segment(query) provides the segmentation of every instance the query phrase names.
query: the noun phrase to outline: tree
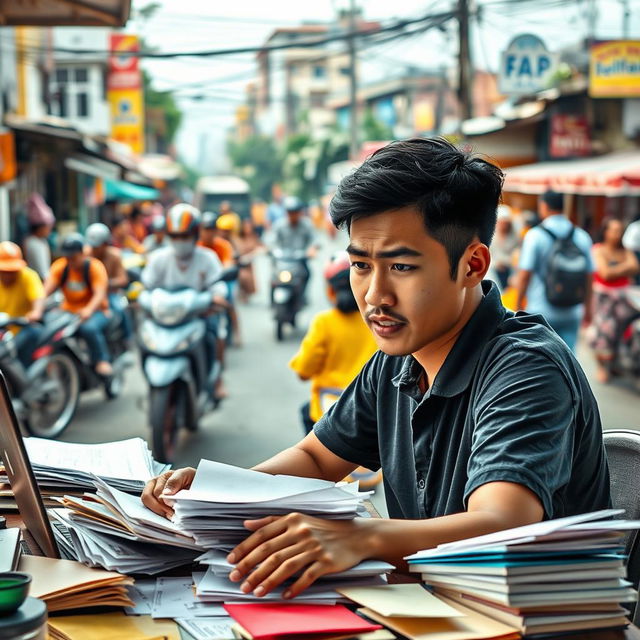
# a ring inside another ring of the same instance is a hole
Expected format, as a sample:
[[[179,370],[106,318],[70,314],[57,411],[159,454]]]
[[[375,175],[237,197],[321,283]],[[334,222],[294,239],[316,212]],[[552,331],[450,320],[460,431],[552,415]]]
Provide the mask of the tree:
[[[229,141],[227,151],[232,164],[249,183],[252,196],[267,201],[271,199],[271,191],[274,184],[280,181],[282,174],[282,163],[280,154],[273,139],[269,137],[260,135],[254,135],[241,142]]]
[[[171,91],[157,91],[152,88],[149,74],[143,70],[143,80],[145,104],[145,133],[148,138],[152,138],[156,141],[157,151],[166,152],[168,147],[174,140],[177,131],[182,121],[182,112],[178,106]]]
[[[393,132],[391,128],[380,120],[376,118],[371,108],[368,108],[365,113],[362,124],[362,130],[364,141],[383,141],[393,139]]]

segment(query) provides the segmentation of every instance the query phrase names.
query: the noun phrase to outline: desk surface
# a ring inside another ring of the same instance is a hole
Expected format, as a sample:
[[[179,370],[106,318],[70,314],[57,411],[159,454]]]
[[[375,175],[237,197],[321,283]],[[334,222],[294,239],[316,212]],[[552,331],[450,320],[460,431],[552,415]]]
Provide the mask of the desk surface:
[[[565,640],[572,637],[582,640],[640,640],[640,629],[634,625],[630,625],[626,630],[622,631],[590,632],[582,632],[578,635],[572,636],[565,636],[558,640]],[[7,527],[20,527],[23,533],[23,537],[28,541],[30,548],[37,549],[37,545],[31,535],[25,527],[19,514],[14,513],[4,514],[7,521]],[[187,635],[181,630],[184,640],[188,640],[191,636]],[[551,637],[547,640],[553,640]]]

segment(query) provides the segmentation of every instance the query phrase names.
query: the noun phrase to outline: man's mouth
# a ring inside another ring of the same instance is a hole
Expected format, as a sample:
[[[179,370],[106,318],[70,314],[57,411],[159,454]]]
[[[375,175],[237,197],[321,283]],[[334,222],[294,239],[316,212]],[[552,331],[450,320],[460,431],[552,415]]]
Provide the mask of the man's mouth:
[[[369,324],[375,334],[381,337],[390,337],[395,335],[405,327],[407,323],[403,321],[385,316],[380,316],[370,315],[368,319]]]

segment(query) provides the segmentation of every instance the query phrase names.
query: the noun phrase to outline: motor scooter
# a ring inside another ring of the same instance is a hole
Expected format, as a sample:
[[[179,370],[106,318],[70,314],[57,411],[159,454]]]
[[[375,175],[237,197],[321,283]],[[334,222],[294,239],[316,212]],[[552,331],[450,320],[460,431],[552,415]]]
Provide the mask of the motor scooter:
[[[277,341],[282,341],[284,337],[284,328],[286,323],[295,328],[296,316],[304,305],[304,298],[307,275],[307,251],[275,249],[271,253],[273,264],[271,283],[271,298],[275,322],[275,333]]]
[[[182,427],[192,431],[197,429],[199,418],[219,404],[214,392],[221,373],[221,365],[219,359],[210,355],[215,352],[215,344],[208,344],[206,321],[203,316],[212,311],[212,300],[210,291],[199,291],[189,288],[170,291],[165,289],[143,290],[138,299],[141,312],[145,316],[138,329],[138,340],[141,352],[143,371],[149,385],[149,422],[152,432],[152,451],[155,458],[162,462],[173,462],[178,433]],[[231,281],[237,277],[237,267],[231,267],[224,270],[218,281]]]

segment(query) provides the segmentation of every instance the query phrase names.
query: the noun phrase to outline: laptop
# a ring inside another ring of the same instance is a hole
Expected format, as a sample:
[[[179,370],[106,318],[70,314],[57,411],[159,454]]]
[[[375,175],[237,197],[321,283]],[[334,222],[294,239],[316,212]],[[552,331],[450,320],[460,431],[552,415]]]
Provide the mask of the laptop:
[[[22,552],[27,554],[42,555],[52,558],[69,557],[69,553],[62,552],[56,541],[51,522],[47,515],[30,462],[27,455],[20,429],[11,401],[9,392],[4,375],[0,371],[0,458],[4,463],[17,506],[25,527],[35,541],[37,548],[33,548],[30,541],[23,541]],[[62,523],[54,520],[53,525],[57,527],[65,527]],[[5,551],[0,544],[0,555]],[[68,538],[68,531],[61,531]],[[6,548],[7,555],[13,551]]]

